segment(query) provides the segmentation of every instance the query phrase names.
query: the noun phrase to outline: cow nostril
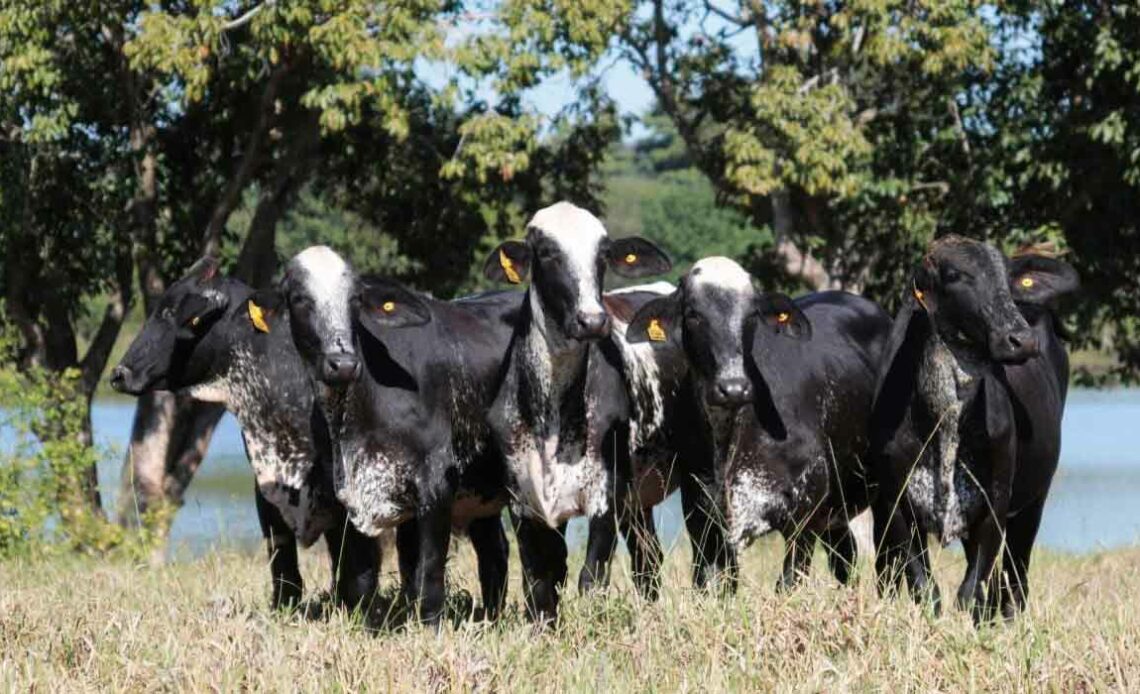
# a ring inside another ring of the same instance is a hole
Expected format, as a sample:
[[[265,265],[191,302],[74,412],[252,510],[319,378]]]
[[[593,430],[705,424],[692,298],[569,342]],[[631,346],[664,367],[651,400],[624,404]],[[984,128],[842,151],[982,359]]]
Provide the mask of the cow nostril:
[[[1011,346],[1016,349],[1020,349],[1022,346],[1022,340],[1016,335],[1011,335],[1007,337]]]
[[[129,374],[129,370],[119,364],[111,371],[110,382],[114,385],[119,385],[124,384]]]

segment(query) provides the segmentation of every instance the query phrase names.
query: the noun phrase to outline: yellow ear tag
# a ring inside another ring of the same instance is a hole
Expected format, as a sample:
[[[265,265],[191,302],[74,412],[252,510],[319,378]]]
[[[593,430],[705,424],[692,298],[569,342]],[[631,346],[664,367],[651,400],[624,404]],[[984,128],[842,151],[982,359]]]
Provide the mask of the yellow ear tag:
[[[628,265],[632,265],[636,263],[638,259],[637,255],[633,253],[628,253],[624,258],[624,262]]]
[[[1020,279],[1020,286],[1027,289],[1031,288],[1035,285],[1035,281],[1030,277],[1027,276]]]
[[[386,313],[391,313],[395,310],[396,306],[395,302],[391,301],[386,301],[381,305],[382,310]]]
[[[777,322],[781,324],[785,324],[789,322],[790,318],[790,314],[786,312],[780,312],[777,316]]]
[[[199,325],[200,321],[200,316],[194,316],[191,320],[191,325],[195,327]]]
[[[916,287],[913,287],[913,293],[915,298],[922,307],[923,309],[928,311],[928,308],[924,300],[924,292],[920,290]]]
[[[248,303],[248,310],[251,322],[258,331],[265,333],[269,333],[270,329],[264,317],[264,313],[263,309],[251,300]]]
[[[659,319],[653,318],[650,322],[647,329],[648,336],[651,341],[660,342],[666,341],[667,334],[661,325]]]
[[[514,266],[513,262],[507,254],[501,249],[499,251],[499,256],[500,264],[509,282],[513,284],[518,284],[521,282],[521,278]]]

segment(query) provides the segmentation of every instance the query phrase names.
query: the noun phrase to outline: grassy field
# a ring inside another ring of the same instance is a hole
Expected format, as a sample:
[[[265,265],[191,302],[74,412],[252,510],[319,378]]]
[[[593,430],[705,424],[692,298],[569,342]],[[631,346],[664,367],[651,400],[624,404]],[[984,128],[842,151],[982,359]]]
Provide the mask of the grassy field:
[[[669,556],[667,587],[659,604],[644,604],[630,590],[624,558],[615,565],[616,579],[607,596],[567,598],[561,627],[537,632],[519,615],[519,577],[512,577],[511,612],[497,625],[455,621],[439,633],[418,627],[374,634],[340,613],[321,619],[277,615],[266,608],[267,570],[261,558],[227,551],[158,568],[77,558],[0,564],[0,685],[6,691],[299,689],[303,690],[502,691],[793,691],[1140,690],[1140,548],[1077,556],[1041,554],[1032,569],[1035,592],[1029,612],[1017,622],[975,630],[966,616],[955,611],[937,619],[906,601],[880,601],[867,579],[851,590],[838,588],[822,570],[801,591],[777,596],[772,589],[779,557],[774,543],[764,543],[746,554],[742,589],[735,598],[715,599],[687,589],[687,553],[679,550]],[[452,564],[452,591],[475,591],[473,556],[464,544]],[[943,589],[951,594],[962,571],[962,558],[947,550],[935,560]],[[311,588],[327,583],[321,552],[307,552],[304,569]]]

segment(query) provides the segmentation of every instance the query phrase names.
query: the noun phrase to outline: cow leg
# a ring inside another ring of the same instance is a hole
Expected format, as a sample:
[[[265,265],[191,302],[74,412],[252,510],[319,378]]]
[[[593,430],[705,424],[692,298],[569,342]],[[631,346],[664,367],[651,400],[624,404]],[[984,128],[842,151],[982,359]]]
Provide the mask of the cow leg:
[[[397,528],[396,539],[398,565],[401,581],[401,593],[406,601],[410,604],[415,601],[415,579],[419,558],[419,524],[413,519],[400,524]]]
[[[259,487],[255,483],[255,497],[257,512],[263,535],[266,540],[272,580],[272,590],[271,605],[272,609],[292,609],[299,605],[303,592],[303,580],[299,569],[296,537],[275,506],[265,499]]]
[[[487,620],[496,620],[505,604],[507,590],[509,545],[503,527],[501,515],[496,515],[491,517],[476,519],[469,524],[468,533],[476,554],[483,606],[484,615]]]
[[[878,495],[873,511],[873,525],[876,554],[875,558],[878,588],[881,595],[892,595],[899,589],[905,577],[913,600],[917,603],[929,600],[935,613],[940,613],[940,593],[932,576],[925,536],[911,515],[904,499],[896,506],[895,501],[899,496],[897,492],[884,488]]]
[[[520,561],[522,565],[524,596],[528,617],[537,623],[552,623],[556,620],[560,591],[566,580],[567,572],[567,550],[564,533],[565,524],[556,529],[550,528],[540,521],[523,516],[512,510],[511,516],[519,546]]]
[[[418,605],[421,622],[438,627],[443,615],[445,600],[445,582],[446,564],[451,534],[451,503],[436,503],[421,511],[417,518],[419,549],[415,577],[416,601]]]
[[[346,513],[338,522],[324,534],[333,573],[333,595],[337,603],[351,610],[368,608],[377,588],[379,567],[381,558],[377,540],[360,533],[348,519]]]
[[[738,573],[736,552],[728,542],[722,517],[711,493],[714,488],[712,480],[704,481],[693,475],[684,474],[681,483],[681,495],[686,527],[693,550],[693,585],[700,590],[716,583],[719,577],[722,581],[722,586],[728,593],[735,593],[738,581]]]
[[[616,517],[611,503],[611,510],[602,515],[589,518],[589,529],[585,560],[579,575],[579,594],[586,594],[597,588],[604,588],[609,583],[609,569],[616,546],[617,536]]]
[[[1045,497],[1043,497],[1024,508],[1008,522],[1006,539],[1007,543],[1006,560],[1003,564],[1002,599],[1002,614],[1007,619],[1011,619],[1025,608],[1029,591],[1028,576],[1031,555],[1043,512]]]
[[[635,503],[636,499],[630,499],[631,503],[627,503],[625,512],[620,515],[622,532],[631,556],[634,583],[640,595],[647,600],[654,601],[658,598],[660,589],[660,569],[663,559],[663,552],[656,531],[651,507],[647,508]]]
[[[822,537],[828,557],[829,566],[833,574],[841,584],[848,585],[854,572],[857,558],[857,550],[855,537],[847,523],[839,527],[826,530]]]
[[[790,537],[785,538],[785,556],[781,576],[777,584],[777,592],[783,592],[795,588],[809,575],[816,538],[814,533],[804,530],[798,530]]]
[[[957,604],[960,609],[969,609],[976,624],[993,619],[1000,597],[994,569],[1003,545],[1004,539],[1002,529],[990,513],[986,515],[963,541],[967,562],[967,571],[957,593]]]

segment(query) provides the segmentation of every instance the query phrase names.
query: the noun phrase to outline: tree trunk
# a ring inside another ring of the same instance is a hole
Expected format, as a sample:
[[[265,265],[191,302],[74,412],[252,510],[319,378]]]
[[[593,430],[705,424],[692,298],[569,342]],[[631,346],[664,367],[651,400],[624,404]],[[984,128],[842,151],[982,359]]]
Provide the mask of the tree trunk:
[[[808,252],[801,251],[791,239],[795,228],[795,217],[790,194],[785,190],[774,191],[771,197],[773,229],[776,240],[776,251],[784,263],[785,271],[791,276],[799,278],[814,291],[818,291],[837,288],[834,284],[827,269]]]

